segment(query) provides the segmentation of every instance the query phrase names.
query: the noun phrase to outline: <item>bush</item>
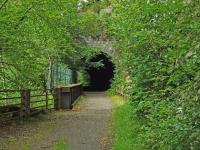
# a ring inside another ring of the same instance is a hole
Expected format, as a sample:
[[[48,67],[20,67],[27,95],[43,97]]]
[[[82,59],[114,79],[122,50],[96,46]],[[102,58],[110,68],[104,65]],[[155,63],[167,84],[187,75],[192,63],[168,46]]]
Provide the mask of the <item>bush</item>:
[[[146,120],[145,124],[139,128],[143,131],[138,137],[145,146],[144,149],[173,150],[197,150],[200,146],[200,102],[199,104],[200,96],[200,61],[199,57],[200,55],[199,32],[200,23],[199,19],[200,15],[200,5],[199,1],[180,0],[173,1],[113,1],[114,12],[112,15],[112,20],[108,22],[110,33],[115,36],[118,44],[117,46],[120,50],[119,55],[116,61],[116,73],[113,87],[116,91],[122,87],[125,94],[128,94],[132,102],[132,110],[136,109],[137,116]],[[124,81],[128,76],[129,79]]]

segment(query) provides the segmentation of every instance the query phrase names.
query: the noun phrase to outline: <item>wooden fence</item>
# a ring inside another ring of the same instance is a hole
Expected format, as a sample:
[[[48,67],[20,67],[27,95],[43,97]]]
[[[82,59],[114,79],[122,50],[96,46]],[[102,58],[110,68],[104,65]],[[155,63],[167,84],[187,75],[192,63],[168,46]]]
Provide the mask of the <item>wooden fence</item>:
[[[43,112],[53,108],[53,97],[51,93],[52,93],[50,89],[46,90],[38,89],[23,89],[21,90],[1,90],[0,93],[0,120],[6,121],[7,120],[18,119],[23,120],[29,118],[30,116],[40,112]]]
[[[37,114],[41,112],[45,112],[55,108],[56,110],[61,109],[71,108],[71,107],[74,102],[82,93],[82,85],[80,84],[77,84],[68,86],[64,87],[60,87],[55,89],[45,89],[47,90],[39,89],[33,89],[11,90],[1,90],[0,93],[0,122],[5,122],[9,120],[17,119],[22,120],[26,120],[30,118],[30,116]]]

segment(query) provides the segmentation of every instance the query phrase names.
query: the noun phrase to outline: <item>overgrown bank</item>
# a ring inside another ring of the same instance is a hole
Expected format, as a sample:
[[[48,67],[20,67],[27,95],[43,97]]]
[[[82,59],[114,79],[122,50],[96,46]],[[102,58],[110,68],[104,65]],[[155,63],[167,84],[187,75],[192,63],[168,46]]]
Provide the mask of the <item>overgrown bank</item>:
[[[128,96],[130,100],[130,105],[132,112],[128,112],[129,108],[123,110],[120,114],[127,113],[145,120],[145,124],[137,127],[138,135],[137,139],[140,144],[144,145],[143,149],[164,150],[198,150],[200,146],[200,102],[199,104],[200,96],[200,59],[199,30],[200,24],[199,20],[200,8],[199,1],[183,1],[181,0],[173,1],[117,1],[112,1],[113,11],[112,17],[108,21],[108,26],[111,35],[115,37],[118,43],[117,47],[116,72],[113,84],[113,91],[122,93]],[[134,136],[135,131],[130,131],[132,136]],[[134,127],[134,121],[130,121],[133,127]]]
[[[131,106],[128,101],[124,101],[122,97],[116,96],[112,96],[112,98],[115,108],[114,106],[113,115],[113,128],[114,135],[113,133],[114,139],[113,146],[113,150],[140,150],[142,147],[142,145],[138,143],[137,144],[138,132],[139,128],[142,123],[140,121],[134,114],[133,116],[133,111]]]

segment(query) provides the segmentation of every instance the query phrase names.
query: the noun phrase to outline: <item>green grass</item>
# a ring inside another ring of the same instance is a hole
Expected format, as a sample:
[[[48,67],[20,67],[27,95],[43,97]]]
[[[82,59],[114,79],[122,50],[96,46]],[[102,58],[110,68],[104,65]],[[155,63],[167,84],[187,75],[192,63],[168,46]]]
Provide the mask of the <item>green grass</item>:
[[[61,140],[59,140],[55,147],[55,150],[69,150],[69,147],[68,146],[62,138]]]
[[[122,98],[115,96],[113,97],[112,97],[115,108],[113,112],[114,131],[114,141],[113,150],[142,150],[142,144],[140,144],[138,139],[139,129],[141,125],[140,121],[139,120],[134,114],[132,106],[130,105],[128,101],[126,101],[122,100]]]

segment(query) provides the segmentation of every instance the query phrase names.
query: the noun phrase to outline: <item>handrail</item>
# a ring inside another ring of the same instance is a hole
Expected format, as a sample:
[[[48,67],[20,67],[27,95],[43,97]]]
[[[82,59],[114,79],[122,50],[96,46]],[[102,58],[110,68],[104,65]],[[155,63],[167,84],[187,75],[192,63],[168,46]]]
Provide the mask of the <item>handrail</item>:
[[[70,88],[78,86],[81,86],[83,84],[81,83],[75,83],[77,84],[72,84],[65,86],[61,86],[55,87],[55,89],[60,88]]]

